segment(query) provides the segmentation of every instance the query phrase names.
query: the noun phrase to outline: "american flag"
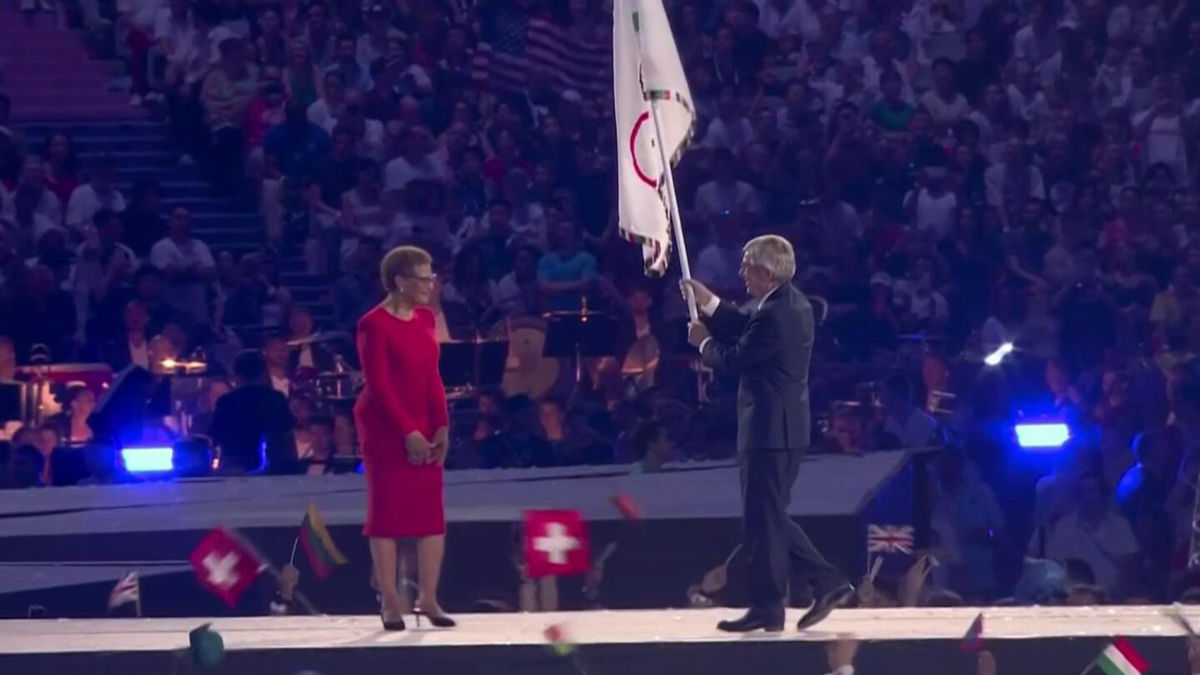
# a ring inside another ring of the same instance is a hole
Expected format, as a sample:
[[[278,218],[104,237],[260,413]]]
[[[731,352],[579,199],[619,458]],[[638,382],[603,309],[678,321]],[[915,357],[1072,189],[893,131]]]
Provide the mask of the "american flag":
[[[914,530],[912,526],[884,525],[869,524],[867,530],[867,547],[869,553],[895,553],[912,554],[914,546]]]
[[[505,22],[498,21],[491,40],[480,43],[475,51],[472,66],[472,78],[476,84],[498,92],[520,91],[526,86],[528,70],[538,69],[547,73],[551,82],[564,89],[573,89],[586,97],[604,96],[612,86],[612,57],[610,41],[593,41],[582,39],[548,18],[536,17],[523,20],[507,16]]]

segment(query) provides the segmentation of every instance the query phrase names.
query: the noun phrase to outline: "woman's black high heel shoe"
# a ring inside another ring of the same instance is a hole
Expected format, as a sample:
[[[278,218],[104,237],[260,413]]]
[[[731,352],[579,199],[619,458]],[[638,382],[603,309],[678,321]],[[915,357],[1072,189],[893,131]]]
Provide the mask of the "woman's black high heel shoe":
[[[385,631],[393,632],[397,632],[406,630],[406,625],[402,617],[389,618],[387,615],[381,613],[380,617]]]
[[[385,631],[394,632],[404,631],[406,627],[402,614],[393,617],[389,617],[385,610],[381,608],[380,616],[383,627]]]
[[[422,609],[414,609],[414,616],[417,626],[420,627],[421,617],[424,616],[433,627],[440,628],[453,628],[458,625],[454,620],[444,614],[434,615],[426,614]]]

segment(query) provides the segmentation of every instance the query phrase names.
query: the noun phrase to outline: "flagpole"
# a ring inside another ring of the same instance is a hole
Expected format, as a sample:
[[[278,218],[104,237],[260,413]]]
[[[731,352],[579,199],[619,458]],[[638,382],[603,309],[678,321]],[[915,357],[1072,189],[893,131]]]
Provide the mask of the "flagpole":
[[[658,150],[663,171],[662,178],[667,194],[669,209],[669,218],[677,249],[679,254],[682,279],[687,280],[692,279],[685,238],[681,227],[679,210],[673,177],[673,172],[669,157],[663,144],[657,99],[651,97],[650,104],[651,115],[655,134],[655,144]],[[689,316],[692,321],[698,321],[698,311],[694,294],[689,286],[686,291]],[[643,35],[639,29],[638,34]]]

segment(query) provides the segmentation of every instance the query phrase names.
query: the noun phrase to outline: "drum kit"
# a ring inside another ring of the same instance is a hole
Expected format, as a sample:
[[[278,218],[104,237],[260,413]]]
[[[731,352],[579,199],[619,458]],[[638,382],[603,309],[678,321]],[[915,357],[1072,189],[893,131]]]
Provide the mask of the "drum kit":
[[[330,409],[342,409],[353,404],[365,381],[361,372],[353,369],[343,356],[335,351],[332,356],[333,362],[332,370],[323,372],[314,367],[304,366],[297,368],[292,377],[291,391],[321,404]],[[294,349],[350,340],[349,334],[341,331],[324,331],[287,341],[287,347]]]
[[[561,389],[580,387],[586,372],[585,365],[616,357],[618,336],[617,323],[610,313],[590,309],[585,300],[580,309],[549,312],[539,316],[506,319],[485,332],[478,330],[472,339],[442,341],[439,368],[450,401],[474,399],[486,389],[498,388],[507,396],[524,395],[537,400]],[[332,372],[321,372],[314,368],[298,368],[292,380],[292,391],[332,407],[351,405],[365,384],[362,372],[353,369],[339,356],[334,356],[335,366]],[[658,344],[650,334],[638,339],[623,360],[617,362],[622,379],[638,382],[650,380],[658,363]],[[320,332],[287,342],[289,348],[298,348],[350,339],[345,332]]]

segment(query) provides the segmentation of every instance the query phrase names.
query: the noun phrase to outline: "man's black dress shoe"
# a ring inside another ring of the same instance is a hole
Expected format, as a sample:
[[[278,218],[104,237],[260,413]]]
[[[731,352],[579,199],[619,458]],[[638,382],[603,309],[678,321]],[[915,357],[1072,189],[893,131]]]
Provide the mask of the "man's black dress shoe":
[[[797,630],[805,630],[817,624],[827,618],[830,613],[844,603],[854,594],[855,590],[851,584],[844,582],[819,596],[813,605],[797,623]]]
[[[751,610],[738,619],[718,622],[717,628],[723,632],[741,633],[762,630],[769,632],[777,632],[782,631],[784,624],[784,612],[758,612]]]

